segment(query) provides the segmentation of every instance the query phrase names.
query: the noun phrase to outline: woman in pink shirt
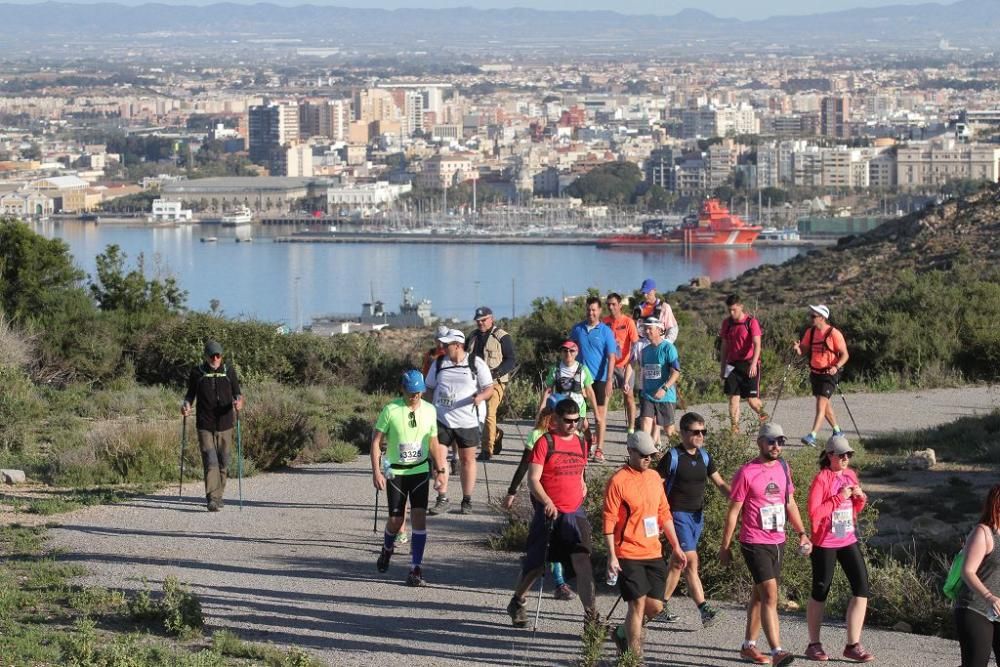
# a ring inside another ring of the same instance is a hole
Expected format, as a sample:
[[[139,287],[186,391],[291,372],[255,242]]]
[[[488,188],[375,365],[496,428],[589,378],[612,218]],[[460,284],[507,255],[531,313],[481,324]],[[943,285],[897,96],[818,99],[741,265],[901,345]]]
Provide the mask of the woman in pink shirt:
[[[866,499],[854,471],[849,469],[849,463],[854,451],[845,436],[837,435],[829,439],[819,461],[820,470],[811,484],[808,499],[808,512],[810,518],[813,548],[811,559],[813,576],[811,597],[807,605],[807,618],[809,641],[805,654],[806,659],[826,662],[829,658],[819,640],[825,604],[837,561],[842,566],[852,589],[852,596],[847,609],[847,641],[843,654],[845,658],[858,662],[871,662],[876,658],[861,645],[860,638],[866,612],[869,584],[867,568],[857,538],[856,518],[865,505]]]

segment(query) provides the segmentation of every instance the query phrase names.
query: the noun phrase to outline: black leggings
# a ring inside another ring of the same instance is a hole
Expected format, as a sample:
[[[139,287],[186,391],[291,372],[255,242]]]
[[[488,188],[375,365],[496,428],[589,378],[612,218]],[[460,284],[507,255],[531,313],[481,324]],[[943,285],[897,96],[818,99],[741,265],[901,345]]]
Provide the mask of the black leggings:
[[[830,589],[836,564],[839,561],[849,581],[853,596],[869,598],[869,581],[867,569],[859,545],[856,541],[854,544],[839,548],[832,548],[814,547],[811,554],[812,572],[812,584],[811,599],[820,602],[825,602]]]
[[[961,652],[962,663],[960,667],[987,667],[991,650],[1000,663],[1000,623],[991,622],[983,615],[971,610],[963,608],[955,608],[954,615]]]

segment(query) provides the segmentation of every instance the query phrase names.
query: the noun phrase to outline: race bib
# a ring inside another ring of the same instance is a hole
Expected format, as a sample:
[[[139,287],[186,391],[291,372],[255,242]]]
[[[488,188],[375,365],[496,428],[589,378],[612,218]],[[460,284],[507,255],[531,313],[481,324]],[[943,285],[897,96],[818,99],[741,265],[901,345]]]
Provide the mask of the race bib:
[[[435,397],[436,401],[436,405],[445,408],[451,408],[454,404],[455,400],[453,395],[441,393]]]
[[[418,462],[422,460],[422,447],[420,443],[399,443],[399,455],[400,463],[405,464],[410,464]]]
[[[646,537],[649,538],[657,537],[659,534],[659,529],[656,515],[642,518]]]
[[[760,508],[760,512],[761,526],[763,530],[775,532],[783,532],[785,523],[785,505],[776,504],[774,505],[766,505]]]
[[[832,519],[832,526],[835,537],[839,538],[843,538],[850,534],[854,534],[853,510],[849,508],[838,509],[833,512]]]
[[[657,380],[662,378],[662,367],[657,364],[648,364],[643,366],[642,371],[644,380]]]

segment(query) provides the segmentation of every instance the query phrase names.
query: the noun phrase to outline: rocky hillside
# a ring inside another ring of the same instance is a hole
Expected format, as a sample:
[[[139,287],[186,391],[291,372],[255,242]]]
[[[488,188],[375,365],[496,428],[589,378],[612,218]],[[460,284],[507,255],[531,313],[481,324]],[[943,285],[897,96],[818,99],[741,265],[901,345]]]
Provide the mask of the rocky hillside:
[[[842,239],[837,246],[812,251],[779,265],[767,265],[748,271],[734,279],[717,283],[705,290],[684,286],[668,298],[683,310],[693,311],[713,321],[717,318],[726,294],[737,292],[744,296],[744,300],[762,310],[777,309],[811,303],[828,303],[833,308],[849,305],[887,291],[892,288],[903,270],[923,271],[948,270],[960,263],[992,269],[1000,264],[1000,187],[994,186],[963,199],[950,201],[884,224],[867,234]]]

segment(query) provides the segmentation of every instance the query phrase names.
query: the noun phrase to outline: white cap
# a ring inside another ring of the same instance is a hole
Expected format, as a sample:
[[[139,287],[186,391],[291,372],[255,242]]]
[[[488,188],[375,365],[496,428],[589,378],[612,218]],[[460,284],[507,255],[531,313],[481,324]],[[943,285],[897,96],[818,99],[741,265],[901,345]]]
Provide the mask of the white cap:
[[[437,340],[444,344],[459,342],[464,344],[466,339],[464,333],[456,329],[449,329],[445,335],[439,336]]]
[[[825,305],[820,304],[816,305],[808,305],[809,310],[821,316],[825,319],[829,319],[830,313],[829,308]]]

